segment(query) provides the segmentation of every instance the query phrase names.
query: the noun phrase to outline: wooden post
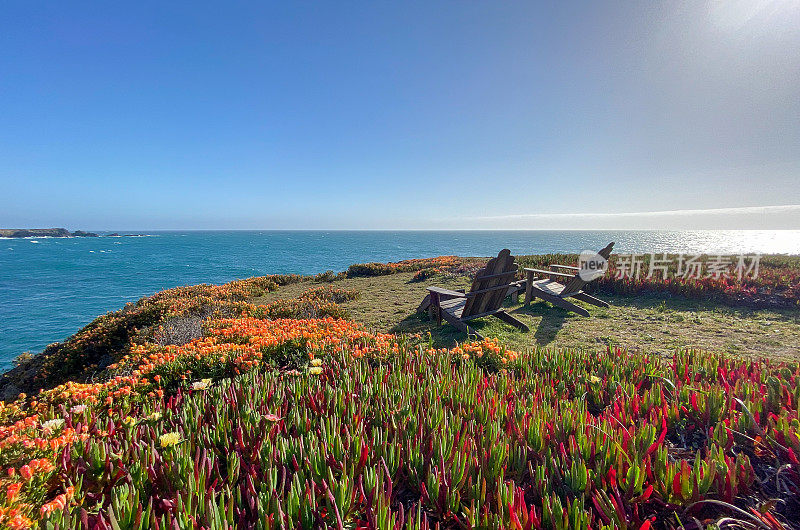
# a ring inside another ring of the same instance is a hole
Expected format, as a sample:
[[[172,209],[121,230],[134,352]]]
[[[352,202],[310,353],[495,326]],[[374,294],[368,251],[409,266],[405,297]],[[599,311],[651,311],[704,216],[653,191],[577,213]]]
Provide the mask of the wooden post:
[[[526,271],[526,278],[525,299],[524,304],[526,305],[530,304],[532,297],[532,287],[534,275],[533,271]]]

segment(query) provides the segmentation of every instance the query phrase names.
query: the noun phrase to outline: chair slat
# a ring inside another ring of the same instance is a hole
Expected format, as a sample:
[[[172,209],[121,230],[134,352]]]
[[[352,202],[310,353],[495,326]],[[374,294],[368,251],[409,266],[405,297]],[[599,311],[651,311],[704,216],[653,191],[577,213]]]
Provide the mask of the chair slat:
[[[513,276],[512,277],[516,275],[517,269],[515,269],[508,271],[490,275],[475,276],[475,280],[486,280],[494,278],[500,278],[504,277]]]
[[[517,267],[509,251],[505,248],[497,257],[489,261],[483,271],[477,274],[470,291],[480,294],[472,298],[472,303],[466,303],[462,318],[484,313],[499,309],[505,296],[509,285],[508,276],[512,273],[516,273]],[[501,289],[493,289],[500,286]],[[501,288],[505,287],[505,291]]]

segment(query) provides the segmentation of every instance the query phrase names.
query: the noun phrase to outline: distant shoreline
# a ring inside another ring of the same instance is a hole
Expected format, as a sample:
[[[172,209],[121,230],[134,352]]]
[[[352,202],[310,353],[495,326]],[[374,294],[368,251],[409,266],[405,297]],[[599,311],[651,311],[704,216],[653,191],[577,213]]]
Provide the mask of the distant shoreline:
[[[79,230],[72,232],[64,228],[49,228],[45,229],[0,229],[0,239],[46,238],[65,238],[88,237],[143,237],[147,234],[118,234],[120,233],[100,234]]]
[[[79,230],[72,232],[64,228],[48,228],[44,229],[0,229],[0,237],[11,238],[42,237],[54,237],[58,238],[79,237],[99,237],[97,233],[83,231]]]

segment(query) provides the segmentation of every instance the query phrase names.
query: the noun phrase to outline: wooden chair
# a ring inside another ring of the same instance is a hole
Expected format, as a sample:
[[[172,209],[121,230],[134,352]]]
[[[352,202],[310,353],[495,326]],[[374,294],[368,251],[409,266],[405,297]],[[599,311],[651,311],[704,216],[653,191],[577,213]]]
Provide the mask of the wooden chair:
[[[438,287],[428,287],[428,293],[417,311],[428,310],[430,318],[441,324],[442,318],[459,330],[482,339],[484,338],[473,329],[469,328],[465,322],[474,319],[487,316],[494,316],[525,331],[529,329],[526,325],[504,311],[501,307],[506,296],[518,294],[522,285],[514,280],[518,268],[508,249],[504,249],[481,270],[476,275],[469,292],[455,291]]]
[[[555,264],[551,264],[549,268],[558,268],[575,271],[571,274],[558,272],[550,270],[544,270],[529,268],[525,268],[526,276],[526,286],[525,305],[529,304],[533,298],[538,297],[554,305],[584,316],[591,316],[587,310],[567,300],[571,297],[600,307],[609,307],[608,303],[586,293],[581,290],[587,282],[582,279],[578,273],[579,267]],[[607,260],[611,253],[614,243],[612,242],[597,253]],[[570,279],[563,284],[556,281],[551,278],[545,279],[536,279],[537,274],[553,277]]]

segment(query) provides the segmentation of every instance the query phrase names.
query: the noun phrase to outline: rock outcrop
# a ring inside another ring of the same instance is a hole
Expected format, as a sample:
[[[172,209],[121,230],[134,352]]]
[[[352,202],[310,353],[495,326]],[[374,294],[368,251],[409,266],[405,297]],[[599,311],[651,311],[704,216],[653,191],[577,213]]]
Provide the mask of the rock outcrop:
[[[98,234],[79,230],[74,232],[71,232],[64,228],[48,228],[46,229],[0,229],[0,237],[16,238],[35,237],[98,237]]]

